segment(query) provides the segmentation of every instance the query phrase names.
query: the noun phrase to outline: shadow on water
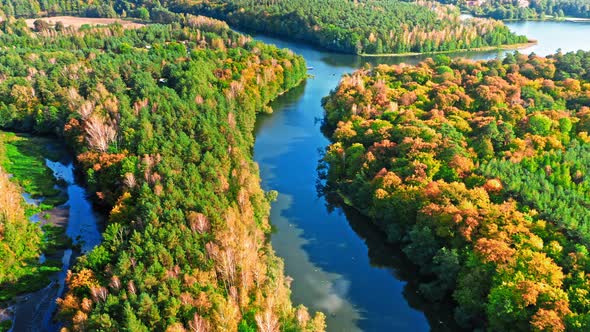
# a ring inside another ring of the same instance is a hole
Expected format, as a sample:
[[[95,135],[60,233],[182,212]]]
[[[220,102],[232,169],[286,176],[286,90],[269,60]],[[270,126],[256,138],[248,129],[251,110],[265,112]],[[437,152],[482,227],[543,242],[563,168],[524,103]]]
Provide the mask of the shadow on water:
[[[406,283],[403,289],[403,295],[409,306],[424,313],[432,331],[447,332],[462,331],[460,327],[456,325],[453,313],[453,304],[450,299],[442,302],[431,302],[421,296],[419,288],[422,280],[419,272],[419,268],[410,261],[399,246],[389,243],[384,232],[366,217],[355,209],[347,205],[336,195],[326,194],[326,208],[330,211],[343,214],[351,227],[368,248],[369,263],[373,267],[386,270],[391,274],[392,280],[399,280]]]
[[[285,105],[293,105],[302,98],[305,92],[308,82],[307,80],[302,82],[297,86],[288,91],[280,96],[270,104],[271,108],[273,109],[273,113],[261,113],[257,115],[254,132],[256,136],[256,134],[261,133],[261,131],[268,127],[273,127],[273,121],[277,120],[276,113],[278,111],[282,111]]]

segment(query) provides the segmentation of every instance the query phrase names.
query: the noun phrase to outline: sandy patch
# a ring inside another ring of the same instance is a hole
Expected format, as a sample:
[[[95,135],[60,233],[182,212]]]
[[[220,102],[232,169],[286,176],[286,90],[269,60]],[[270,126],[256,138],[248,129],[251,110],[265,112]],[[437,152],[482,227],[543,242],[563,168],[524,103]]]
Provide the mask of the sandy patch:
[[[83,17],[63,16],[58,16],[54,17],[41,18],[29,19],[26,20],[27,25],[33,29],[35,20],[43,20],[53,25],[60,20],[65,26],[72,26],[78,28],[85,24],[94,25],[92,26],[101,25],[107,25],[115,23],[120,23],[125,28],[132,29],[139,28],[144,26],[144,24],[137,23],[130,21],[120,19],[112,18],[87,18]]]

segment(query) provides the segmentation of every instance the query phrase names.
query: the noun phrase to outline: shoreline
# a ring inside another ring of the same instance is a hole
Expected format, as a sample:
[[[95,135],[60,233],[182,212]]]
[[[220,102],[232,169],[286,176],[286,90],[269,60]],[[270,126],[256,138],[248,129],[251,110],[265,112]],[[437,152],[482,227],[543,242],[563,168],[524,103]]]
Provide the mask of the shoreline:
[[[526,43],[512,44],[496,46],[490,46],[468,49],[461,49],[449,51],[420,52],[396,53],[370,54],[360,53],[362,54],[357,54],[362,57],[398,57],[415,56],[426,55],[449,54],[465,52],[482,52],[498,50],[515,50],[524,49],[538,44],[538,40],[530,40]]]
[[[547,21],[552,22],[572,22],[576,23],[580,22],[581,23],[590,22],[590,18],[578,17],[556,17],[548,15],[546,15],[545,18],[539,18],[517,19],[501,19],[502,22],[525,22],[530,21],[539,22],[543,22]],[[484,17],[485,19],[485,16],[481,16]]]
[[[558,17],[551,15],[545,15],[544,18],[539,17],[525,18],[512,18],[496,19],[503,22],[525,22],[529,21],[538,22],[548,21],[553,22],[582,22],[582,23],[586,22],[590,22],[590,17],[580,17],[568,16]],[[461,10],[461,15],[468,15],[474,18],[492,18],[488,15],[475,15],[471,12],[467,10]]]

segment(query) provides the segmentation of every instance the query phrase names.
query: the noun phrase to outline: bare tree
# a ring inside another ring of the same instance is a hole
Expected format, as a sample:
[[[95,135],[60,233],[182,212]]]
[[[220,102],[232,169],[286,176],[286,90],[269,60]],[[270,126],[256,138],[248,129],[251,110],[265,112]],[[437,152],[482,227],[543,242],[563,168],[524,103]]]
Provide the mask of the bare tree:
[[[136,179],[133,173],[127,172],[124,177],[124,182],[127,187],[131,189],[135,187],[137,183],[136,180]]]
[[[279,331],[279,321],[270,308],[267,308],[264,312],[256,315],[255,318],[258,328],[260,332],[275,332]]]
[[[210,227],[210,224],[206,216],[201,213],[194,212],[190,212],[188,215],[188,220],[192,231],[194,232],[203,233],[209,231]]]
[[[195,332],[209,332],[211,329],[209,323],[204,319],[196,313],[195,313],[193,318],[192,320],[188,322],[188,324],[190,331]]]
[[[108,150],[109,144],[115,142],[117,137],[117,132],[114,125],[111,125],[96,115],[92,115],[85,123],[85,129],[87,136],[87,140],[90,146],[102,152],[106,152]]]

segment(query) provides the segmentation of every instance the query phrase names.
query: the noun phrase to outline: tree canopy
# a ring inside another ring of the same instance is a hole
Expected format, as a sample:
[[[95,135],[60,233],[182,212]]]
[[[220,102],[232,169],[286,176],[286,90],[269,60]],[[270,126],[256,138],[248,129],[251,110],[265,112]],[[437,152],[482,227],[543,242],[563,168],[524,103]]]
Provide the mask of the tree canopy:
[[[222,331],[277,331],[323,331],[323,315],[310,316],[304,307],[292,308],[288,281],[283,274],[283,263],[274,253],[267,239],[270,228],[268,221],[269,198],[260,187],[257,167],[252,159],[253,130],[257,112],[271,112],[267,104],[281,93],[297,85],[306,77],[305,61],[291,52],[253,41],[249,37],[230,31],[225,23],[204,17],[184,16],[180,22],[131,30],[115,24],[107,27],[49,28],[36,32],[29,30],[23,21],[10,19],[0,23],[0,73],[0,124],[1,128],[61,136],[75,153],[78,166],[94,199],[109,215],[103,243],[79,260],[68,278],[69,292],[59,301],[60,315],[70,330],[135,331],[171,330]]]
[[[587,331],[590,312],[585,300],[588,287],[590,232],[588,169],[590,91],[589,76],[585,69],[590,53],[581,51],[542,58],[534,55],[510,54],[503,59],[476,61],[439,56],[416,65],[381,66],[361,70],[343,78],[338,87],[324,100],[326,127],[333,141],[326,153],[328,187],[346,197],[350,203],[370,217],[386,232],[390,241],[401,244],[405,255],[420,267],[423,275],[422,294],[434,302],[449,299],[456,304],[455,319],[467,329],[483,328],[493,331]]]
[[[533,0],[529,1],[507,0],[497,0],[485,1],[478,5],[469,5],[467,1],[463,0],[442,0],[441,3],[457,5],[475,15],[488,17],[496,19],[516,20],[537,19],[560,19],[565,16],[581,18],[590,18],[590,2],[587,0]]]

